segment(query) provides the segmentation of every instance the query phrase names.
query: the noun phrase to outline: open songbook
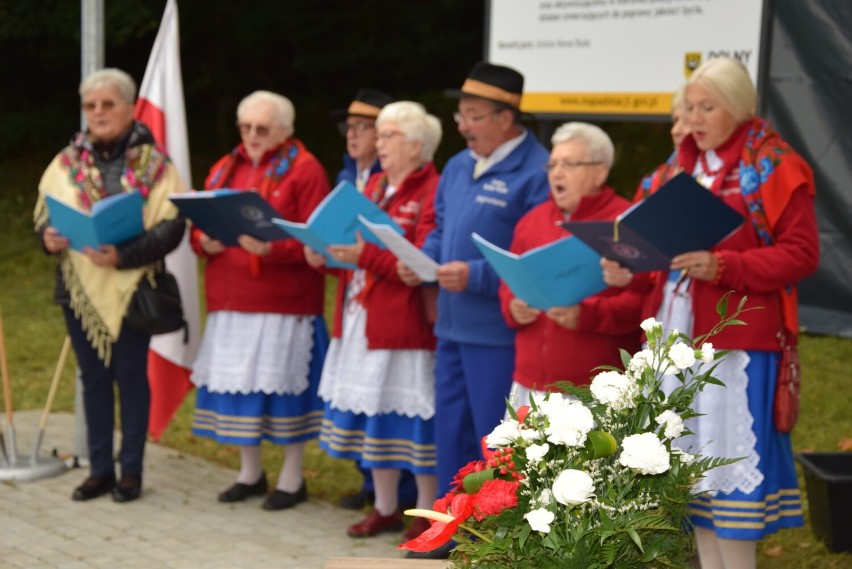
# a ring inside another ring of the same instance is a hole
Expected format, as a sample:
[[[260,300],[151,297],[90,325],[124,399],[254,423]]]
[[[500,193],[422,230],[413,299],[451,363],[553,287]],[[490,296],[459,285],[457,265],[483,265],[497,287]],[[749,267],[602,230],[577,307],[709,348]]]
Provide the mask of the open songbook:
[[[568,221],[562,225],[604,257],[617,261],[634,272],[643,272],[669,269],[673,257],[689,251],[709,250],[739,228],[744,221],[744,217],[685,173],[681,173],[670,180],[649,197],[635,204],[612,221]]]

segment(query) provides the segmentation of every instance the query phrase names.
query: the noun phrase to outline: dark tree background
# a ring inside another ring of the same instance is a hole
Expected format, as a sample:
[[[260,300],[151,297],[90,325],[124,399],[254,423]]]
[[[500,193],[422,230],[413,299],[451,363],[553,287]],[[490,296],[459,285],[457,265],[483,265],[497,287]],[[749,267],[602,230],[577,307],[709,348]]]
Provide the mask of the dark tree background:
[[[485,0],[253,0],[240,3],[220,0],[179,0],[182,65],[194,183],[199,186],[212,162],[239,141],[234,128],[236,104],[254,89],[269,89],[289,96],[296,107],[296,133],[325,165],[332,178],[339,167],[343,143],[329,117],[330,110],[347,106],[359,87],[377,87],[400,99],[417,100],[442,119],[445,134],[436,159],[439,169],[450,155],[464,147],[451,118],[456,102],[443,97],[445,88],[458,87],[473,64],[483,57]],[[79,126],[80,0],[0,1],[0,71],[5,79],[0,95],[0,166],[32,164],[33,188],[42,169]],[[105,0],[105,65],[126,69],[140,84],[166,1]],[[667,124],[609,123],[603,125],[617,145],[617,160],[610,182],[624,194],[631,195],[641,175],[666,157],[670,149]],[[532,120],[529,125],[537,134],[541,126]]]

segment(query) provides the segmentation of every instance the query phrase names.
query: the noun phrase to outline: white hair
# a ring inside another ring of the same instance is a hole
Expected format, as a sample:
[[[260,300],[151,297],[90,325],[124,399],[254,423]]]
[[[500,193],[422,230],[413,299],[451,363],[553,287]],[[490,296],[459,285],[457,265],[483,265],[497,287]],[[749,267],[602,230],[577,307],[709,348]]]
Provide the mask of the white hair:
[[[421,142],[421,161],[426,162],[432,161],[436,150],[442,137],[442,127],[439,119],[432,115],[427,113],[423,105],[410,101],[398,101],[389,104],[382,108],[376,120],[376,124],[378,128],[384,123],[393,123],[404,133],[407,140]]]
[[[265,90],[259,90],[253,92],[242,99],[238,105],[236,114],[239,121],[247,108],[258,103],[263,102],[273,105],[275,112],[274,118],[278,126],[283,127],[289,136],[294,134],[295,109],[291,101],[285,96]]]
[[[614,147],[612,141],[605,131],[594,125],[582,122],[570,122],[562,125],[552,135],[551,142],[553,146],[572,140],[581,140],[585,145],[586,151],[590,160],[603,163],[610,170],[614,160]]]
[[[130,75],[120,69],[114,68],[106,68],[94,72],[86,77],[79,85],[79,94],[81,98],[91,91],[103,88],[116,88],[122,97],[127,103],[134,104],[136,96],[136,84]]]

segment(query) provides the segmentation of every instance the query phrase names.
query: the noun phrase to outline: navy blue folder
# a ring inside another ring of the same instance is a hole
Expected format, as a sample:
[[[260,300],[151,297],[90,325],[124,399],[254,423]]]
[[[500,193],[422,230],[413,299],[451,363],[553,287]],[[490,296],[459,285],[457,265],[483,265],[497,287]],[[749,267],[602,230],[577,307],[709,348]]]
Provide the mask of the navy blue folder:
[[[190,192],[168,197],[178,208],[182,214],[188,218],[206,234],[228,246],[236,246],[238,235],[245,234],[263,241],[273,241],[288,238],[288,234],[271,222],[282,215],[254,191],[245,191],[230,189],[213,190]]]
[[[635,273],[669,269],[672,258],[682,253],[700,250],[709,250],[739,228],[744,221],[744,217],[685,173],[681,173],[662,186],[658,191],[625,211],[614,221],[568,221],[562,225],[604,257],[617,261]]]

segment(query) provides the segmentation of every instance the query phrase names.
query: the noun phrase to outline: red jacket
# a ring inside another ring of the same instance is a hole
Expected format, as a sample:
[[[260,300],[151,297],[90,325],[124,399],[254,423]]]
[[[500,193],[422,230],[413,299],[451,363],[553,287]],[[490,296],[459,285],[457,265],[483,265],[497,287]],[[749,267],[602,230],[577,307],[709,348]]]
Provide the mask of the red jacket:
[[[774,164],[774,183],[783,184],[789,180],[797,180],[792,187],[784,187],[790,197],[773,224],[774,245],[763,246],[751,221],[740,187],[740,161],[743,154],[751,150],[746,146],[752,121],[748,121],[735,131],[731,139],[715,150],[724,163],[723,172],[716,177],[711,191],[744,216],[746,222],[735,232],[711,250],[719,254],[724,264],[718,284],[695,280],[691,283],[693,302],[694,324],[693,336],[705,335],[720,321],[714,307],[727,291],[734,291],[728,302],[730,308],[736,307],[744,295],[748,297],[746,307],[762,307],[743,313],[740,318],[747,326],[728,326],[720,333],[708,339],[716,348],[771,351],[780,350],[776,334],[783,326],[779,290],[792,286],[816,270],[819,256],[819,245],[814,207],[812,178],[803,174],[811,171],[803,159],[792,151],[783,154],[779,163]],[[656,316],[662,302],[663,290],[667,273],[653,273],[654,287],[643,307],[643,317]],[[676,159],[682,170],[692,173],[699,155],[693,138],[689,135],[679,147]],[[776,196],[764,196],[767,202]]]
[[[366,242],[357,264],[368,272],[366,293],[363,300],[367,312],[366,333],[369,349],[435,349],[435,340],[424,302],[422,287],[409,287],[400,281],[396,269],[397,261],[393,253]],[[434,193],[439,180],[438,174],[431,162],[408,176],[383,208],[404,230],[406,239],[419,246],[434,226]],[[334,337],[342,336],[342,313],[346,288],[352,272],[347,270],[336,271],[340,279],[337,294],[333,333]],[[384,179],[384,173],[377,173],[371,177],[364,191],[365,195],[372,195]]]
[[[199,242],[200,230],[194,227],[191,234],[191,244],[195,252],[206,259],[205,280],[207,311],[212,312],[221,310],[289,314],[322,314],[324,299],[324,276],[310,267],[305,260],[302,244],[294,239],[286,239],[272,242],[272,251],[266,256],[258,257],[250,254],[240,247],[228,247],[220,254],[209,256],[202,250]],[[330,191],[327,175],[318,160],[296,140],[299,151],[289,170],[268,193],[266,200],[288,221],[305,222],[312,211]],[[248,190],[260,188],[269,162],[278,149],[268,152],[255,167],[240,144],[235,156],[236,161],[229,177],[216,182],[216,187]],[[219,160],[211,169],[205,188],[210,184],[214,173],[233,156],[229,155]],[[259,270],[252,270],[252,259],[259,260]]]
[[[499,293],[503,315],[508,325],[516,330],[516,360],[513,379],[519,384],[539,390],[554,389],[553,382],[568,381],[576,385],[589,384],[594,368],[601,365],[621,366],[620,347],[632,352],[639,348],[640,330],[640,310],[643,298],[642,291],[647,290],[647,280],[639,277],[627,288],[609,288],[580,302],[579,324],[577,330],[569,330],[558,325],[543,313],[531,324],[521,327],[509,313],[509,303],[515,295],[501,282]],[[520,220],[515,228],[511,251],[519,254],[571,234],[559,225],[564,219],[563,212],[551,199],[530,211]],[[583,198],[571,216],[571,220],[611,220],[630,206],[629,201],[615,194],[611,188],[605,187],[600,193]]]

